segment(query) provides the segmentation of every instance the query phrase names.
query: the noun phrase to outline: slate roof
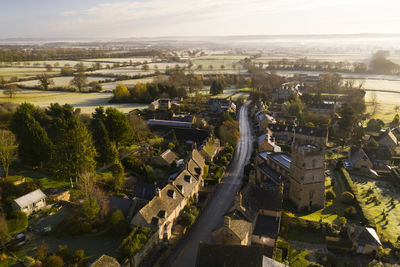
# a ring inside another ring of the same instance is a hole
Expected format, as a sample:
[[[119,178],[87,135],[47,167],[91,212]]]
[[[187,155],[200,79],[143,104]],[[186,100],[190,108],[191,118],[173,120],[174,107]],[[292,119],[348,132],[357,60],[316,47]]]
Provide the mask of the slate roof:
[[[275,188],[267,190],[268,189],[261,188],[254,184],[249,183],[243,190],[243,204],[246,208],[250,208],[257,211],[259,210],[263,210],[278,211],[282,210],[282,194],[280,188]]]
[[[28,206],[41,200],[46,198],[46,196],[40,189],[36,189],[38,190],[33,191],[18,198],[13,201],[21,208],[24,208]]]
[[[326,137],[328,132],[326,128],[322,128],[303,126],[291,126],[280,124],[271,124],[268,126],[271,131],[275,133],[282,132],[294,132],[305,135],[319,137]]]
[[[120,267],[120,265],[118,261],[114,258],[104,254],[102,255],[92,263],[89,267]]]
[[[364,151],[371,161],[387,161],[392,159],[392,154],[390,149],[388,146],[382,145],[383,146],[375,147],[364,147],[363,149]]]
[[[280,174],[271,168],[265,163],[261,164],[257,167],[260,169],[271,178],[272,178],[275,183],[280,184],[281,182],[281,174]]]
[[[386,138],[388,138],[395,144],[397,144],[397,139],[396,137],[391,130],[387,130],[381,133],[380,134],[376,139],[377,142],[379,142]]]
[[[142,183],[139,182],[135,184],[134,187],[133,197],[138,197],[136,198],[144,199],[149,201],[152,200],[155,195],[156,190],[156,186],[152,184]]]
[[[369,159],[367,155],[364,151],[363,148],[359,147],[351,147],[350,151],[349,160],[352,165],[354,165],[359,161],[364,158],[365,158]]]
[[[188,128],[192,127],[192,123],[190,122],[179,121],[165,120],[159,120],[151,119],[147,121],[147,124],[150,126],[163,126],[180,127]]]
[[[280,164],[289,169],[290,169],[291,161],[291,156],[286,154],[280,153],[275,153],[270,155],[270,157],[274,159],[280,163]]]
[[[368,245],[366,244],[380,246],[382,245],[376,232],[373,228],[371,228],[360,226],[350,226],[348,229],[348,235],[351,240],[359,245]]]
[[[277,239],[279,231],[279,220],[280,219],[275,216],[271,216],[259,214],[257,220],[253,233],[254,235],[270,237],[270,238]]]
[[[114,196],[110,196],[108,197],[110,209],[113,211],[113,210],[120,209],[123,213],[126,217],[127,216],[129,211],[132,204],[132,200],[128,198],[118,197]]]
[[[245,266],[258,267],[263,267],[263,256],[272,257],[273,253],[273,248],[268,247],[254,246],[225,245],[220,245],[199,243],[199,245],[197,257],[196,262],[196,267],[241,267]]]

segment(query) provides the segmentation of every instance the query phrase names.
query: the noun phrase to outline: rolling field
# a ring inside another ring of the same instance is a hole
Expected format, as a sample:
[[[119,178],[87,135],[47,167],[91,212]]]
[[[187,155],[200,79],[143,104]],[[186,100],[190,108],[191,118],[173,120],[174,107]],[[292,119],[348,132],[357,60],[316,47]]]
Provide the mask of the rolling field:
[[[378,111],[377,113],[374,117],[382,120],[386,123],[391,122],[393,118],[395,115],[395,109],[394,111],[395,106],[400,105],[400,93],[382,92],[377,92],[367,91],[366,94],[366,99],[367,105],[369,104],[374,93],[376,94],[379,105]],[[372,107],[369,105],[367,109],[367,112],[371,112]]]
[[[38,67],[39,68],[27,67],[1,67],[0,70],[0,77],[2,77],[6,79],[13,77],[23,78],[34,77],[40,74],[46,73],[47,74],[58,74],[60,73],[60,69],[54,68],[53,71],[49,72],[43,67],[44,68]]]
[[[95,74],[121,76],[127,75],[129,76],[142,75],[146,75],[154,73],[155,72],[150,70],[148,71],[143,71],[139,68],[127,67],[121,67],[119,68],[108,69],[104,69],[93,71],[87,72],[87,74]]]
[[[92,113],[96,107],[100,106],[109,107],[114,107],[126,113],[134,109],[139,109],[146,108],[148,105],[131,103],[127,104],[111,104],[107,102],[112,98],[112,94],[108,93],[81,93],[69,92],[51,91],[29,90],[23,90],[11,99],[7,97],[3,94],[3,90],[0,90],[0,102],[8,102],[21,103],[28,102],[41,107],[46,107],[53,103],[66,104],[70,104],[76,108],[80,108],[82,113]]]
[[[193,65],[193,69],[197,69],[198,66],[201,65],[203,70],[210,70],[210,65],[213,66],[212,70],[222,70],[221,65],[224,65],[224,70],[231,70],[233,69],[232,64],[234,63],[238,66],[237,62],[245,58],[245,56],[228,56],[222,55],[220,56],[207,56],[195,58],[192,61]]]
[[[138,83],[150,83],[153,81],[154,77],[147,77],[149,78],[136,79],[124,80],[113,82],[107,83],[103,83],[102,85],[103,89],[108,90],[114,90],[116,86],[118,83],[126,85],[128,87],[132,87]]]
[[[70,86],[70,81],[74,78],[71,76],[62,76],[64,77],[60,77],[52,78],[53,82],[54,80],[54,85],[50,85],[50,87],[65,87]],[[24,88],[27,88],[37,86],[39,85],[39,81],[37,80],[32,80],[28,81],[20,82],[16,83],[21,87]],[[87,82],[89,83],[93,81],[96,81],[108,79],[113,79],[110,77],[87,77]]]
[[[94,63],[92,62],[105,62],[122,63],[128,63],[131,61],[135,63],[139,62],[141,63],[145,61],[152,62],[153,58],[151,57],[133,57],[129,58],[106,58],[88,59],[83,59],[83,61]]]

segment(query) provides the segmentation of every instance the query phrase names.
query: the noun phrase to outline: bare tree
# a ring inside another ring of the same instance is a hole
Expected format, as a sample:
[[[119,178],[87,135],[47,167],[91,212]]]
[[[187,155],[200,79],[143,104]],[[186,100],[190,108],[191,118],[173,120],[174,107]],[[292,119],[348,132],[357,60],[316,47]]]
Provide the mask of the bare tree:
[[[8,176],[9,167],[14,159],[16,158],[16,150],[17,146],[16,143],[16,139],[12,132],[11,132],[7,130],[0,130],[0,160],[5,173],[5,177],[7,178]]]
[[[49,89],[49,85],[55,84],[54,83],[54,82],[48,75],[44,73],[44,74],[39,75],[38,78],[40,85],[41,88],[46,91]]]
[[[17,85],[13,84],[6,84],[4,87],[4,89],[3,94],[8,95],[10,99],[14,96],[15,96],[17,92],[21,90]]]
[[[375,92],[372,92],[371,95],[371,102],[370,100],[371,112],[372,116],[376,115],[377,113],[380,109],[380,103],[378,102],[377,95]]]

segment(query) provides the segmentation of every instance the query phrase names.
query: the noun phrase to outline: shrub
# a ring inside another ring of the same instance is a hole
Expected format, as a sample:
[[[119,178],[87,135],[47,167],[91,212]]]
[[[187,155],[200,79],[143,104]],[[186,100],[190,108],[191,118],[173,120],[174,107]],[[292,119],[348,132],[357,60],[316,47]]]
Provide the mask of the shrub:
[[[114,211],[111,216],[111,222],[112,226],[114,226],[118,225],[121,221],[125,220],[125,219],[124,215],[120,209],[118,209]]]
[[[347,223],[347,219],[345,217],[341,217],[339,218],[340,224],[343,228]]]
[[[354,199],[355,198],[353,194],[347,191],[346,191],[342,193],[341,196],[340,200],[344,203],[346,204],[350,204],[353,203]]]
[[[353,218],[357,213],[357,211],[355,207],[351,206],[347,207],[344,211],[346,217],[349,218]]]
[[[64,266],[64,262],[62,258],[60,256],[54,255],[50,255],[46,260],[44,266],[49,267],[62,267]]]
[[[189,214],[191,213],[185,211],[180,217],[180,222],[183,226],[188,227],[189,227],[193,224],[195,220],[195,216],[193,214]]]
[[[329,189],[328,191],[327,189],[326,195],[326,199],[327,199],[331,200],[336,198],[336,195],[334,191],[332,190],[334,189]]]
[[[283,255],[282,249],[278,248],[277,247],[274,259],[279,262],[282,262],[282,253]]]
[[[36,259],[43,261],[47,256],[48,250],[48,249],[47,245],[43,244],[38,246],[37,245],[36,252],[36,256],[35,254]]]
[[[27,215],[23,212],[19,210],[14,210],[16,211],[13,211],[9,220],[7,220],[7,224],[8,230],[9,235],[11,235],[19,233],[23,231],[27,228],[28,224],[28,220]]]
[[[72,257],[74,262],[77,263],[83,263],[85,259],[85,251],[82,249],[78,249],[74,251]]]
[[[142,249],[142,248],[146,243],[149,237],[150,231],[150,229],[146,228],[142,228],[136,227],[138,228],[133,229],[129,236],[125,238],[122,242],[120,247],[122,248],[124,254],[128,256],[132,256],[133,255]]]
[[[64,258],[69,256],[70,254],[70,253],[67,246],[60,245],[58,246],[59,250],[59,255]]]

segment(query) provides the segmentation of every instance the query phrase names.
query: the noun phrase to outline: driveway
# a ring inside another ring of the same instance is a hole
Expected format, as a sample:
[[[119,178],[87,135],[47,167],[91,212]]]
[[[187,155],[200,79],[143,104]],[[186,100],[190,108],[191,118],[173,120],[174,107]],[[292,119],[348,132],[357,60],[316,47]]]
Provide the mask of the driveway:
[[[244,167],[249,161],[252,151],[252,143],[253,139],[248,118],[249,101],[241,107],[239,114],[239,125],[241,134],[241,138],[237,146],[233,160],[222,181],[209,203],[187,235],[168,260],[165,266],[182,267],[186,267],[195,266],[197,251],[200,242],[209,243],[211,240],[211,233],[228,208],[231,206],[234,196],[240,189],[242,181]]]

